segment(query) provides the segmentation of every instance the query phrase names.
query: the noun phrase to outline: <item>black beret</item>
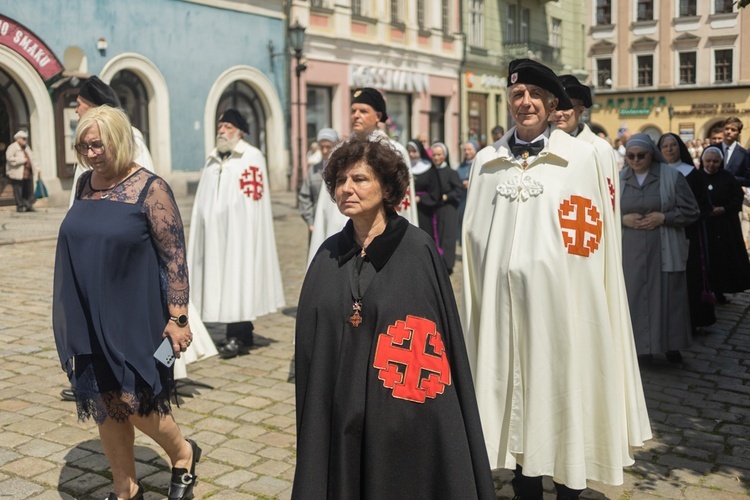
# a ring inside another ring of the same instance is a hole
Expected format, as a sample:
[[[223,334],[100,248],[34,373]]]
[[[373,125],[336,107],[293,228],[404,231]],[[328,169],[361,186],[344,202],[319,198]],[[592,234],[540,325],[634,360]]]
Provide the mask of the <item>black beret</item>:
[[[107,105],[114,107],[120,107],[120,102],[113,89],[96,76],[92,76],[84,82],[79,91],[79,95],[96,106]]]
[[[244,133],[249,134],[249,129],[247,121],[245,119],[236,109],[230,108],[225,111],[219,116],[218,123],[224,122],[229,123],[233,125],[237,128],[243,131]]]
[[[369,105],[377,112],[381,113],[380,121],[385,123],[387,121],[388,117],[386,110],[386,103],[381,93],[377,89],[366,87],[362,88],[356,89],[353,94],[352,104],[357,103],[361,103]]]
[[[562,75],[558,77],[570,99],[578,99],[582,101],[585,108],[590,108],[593,103],[590,89],[588,86],[581,84],[579,80],[573,75]]]
[[[509,86],[521,83],[535,85],[549,91],[558,99],[557,109],[562,110],[571,109],[573,106],[569,99],[561,82],[552,70],[546,66],[530,59],[515,59],[509,63],[508,78],[508,84]]]

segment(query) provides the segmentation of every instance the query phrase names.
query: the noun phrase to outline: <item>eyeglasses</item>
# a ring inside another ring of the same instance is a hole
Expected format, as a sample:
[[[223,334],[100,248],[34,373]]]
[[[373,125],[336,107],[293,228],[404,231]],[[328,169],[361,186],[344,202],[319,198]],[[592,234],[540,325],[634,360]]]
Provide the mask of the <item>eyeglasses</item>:
[[[74,145],[75,148],[78,153],[84,156],[88,154],[88,150],[92,150],[94,154],[99,155],[103,154],[105,149],[104,145],[100,142],[95,142],[91,144],[79,143]]]
[[[636,160],[634,159],[640,160],[644,159],[649,153],[628,153],[630,154],[626,154],[626,158],[630,160]]]

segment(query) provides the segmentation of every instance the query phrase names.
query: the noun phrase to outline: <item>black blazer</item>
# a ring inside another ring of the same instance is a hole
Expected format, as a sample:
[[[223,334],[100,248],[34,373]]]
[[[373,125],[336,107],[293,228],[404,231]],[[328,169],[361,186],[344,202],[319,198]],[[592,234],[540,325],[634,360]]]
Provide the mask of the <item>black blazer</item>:
[[[750,186],[750,153],[738,143],[735,147],[734,151],[730,157],[730,161],[724,165],[725,170],[733,174],[738,181],[743,186]]]

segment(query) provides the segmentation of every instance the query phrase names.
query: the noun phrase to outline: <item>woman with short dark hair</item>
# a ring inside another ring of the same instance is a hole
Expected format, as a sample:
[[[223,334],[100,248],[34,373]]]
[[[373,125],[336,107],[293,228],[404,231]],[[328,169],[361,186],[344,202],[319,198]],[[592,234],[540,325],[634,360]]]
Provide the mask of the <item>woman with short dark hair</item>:
[[[310,264],[301,292],[297,312],[295,354],[297,429],[297,460],[292,499],[363,498],[495,499],[494,490],[458,313],[448,275],[432,239],[395,212],[409,184],[409,171],[401,156],[386,141],[352,138],[335,149],[322,176],[340,211],[350,218],[343,231],[325,241]]]

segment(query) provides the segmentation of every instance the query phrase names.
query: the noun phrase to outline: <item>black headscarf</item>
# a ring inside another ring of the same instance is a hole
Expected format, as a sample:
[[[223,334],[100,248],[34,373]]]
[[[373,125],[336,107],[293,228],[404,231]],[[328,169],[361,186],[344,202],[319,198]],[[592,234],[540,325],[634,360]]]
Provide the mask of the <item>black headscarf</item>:
[[[689,152],[688,148],[682,140],[677,134],[671,133],[664,133],[659,139],[657,144],[657,148],[661,151],[661,144],[664,139],[668,136],[672,137],[676,140],[680,153],[680,160],[684,163],[690,165],[694,165],[693,159]]]

